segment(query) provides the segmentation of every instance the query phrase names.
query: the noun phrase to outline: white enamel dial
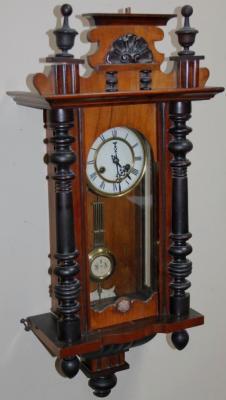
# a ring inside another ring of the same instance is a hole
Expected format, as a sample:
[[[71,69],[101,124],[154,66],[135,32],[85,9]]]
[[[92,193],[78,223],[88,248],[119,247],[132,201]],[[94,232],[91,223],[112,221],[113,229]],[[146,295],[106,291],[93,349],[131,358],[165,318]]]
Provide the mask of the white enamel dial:
[[[117,196],[122,195],[133,189],[143,176],[145,170],[146,160],[146,156],[142,138],[140,134],[133,130],[126,127],[114,127],[102,133],[95,141],[90,148],[87,159],[87,165],[86,169],[88,181],[91,188],[96,192],[106,196]]]
[[[96,280],[103,280],[110,276],[112,272],[113,268],[112,262],[111,261],[108,257],[104,255],[101,255],[94,258],[90,265],[91,273],[91,277]]]

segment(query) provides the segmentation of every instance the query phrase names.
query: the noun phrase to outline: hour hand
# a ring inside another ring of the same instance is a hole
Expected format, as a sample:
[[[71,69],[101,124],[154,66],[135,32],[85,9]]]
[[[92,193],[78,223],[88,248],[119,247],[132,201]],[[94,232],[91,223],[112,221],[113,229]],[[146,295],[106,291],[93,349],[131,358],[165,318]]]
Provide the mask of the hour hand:
[[[117,155],[111,155],[111,156],[113,163],[120,166],[119,160]]]
[[[120,174],[125,177],[126,176],[130,179],[131,179],[129,175],[130,168],[131,168],[129,164],[127,164],[123,166],[120,166]]]

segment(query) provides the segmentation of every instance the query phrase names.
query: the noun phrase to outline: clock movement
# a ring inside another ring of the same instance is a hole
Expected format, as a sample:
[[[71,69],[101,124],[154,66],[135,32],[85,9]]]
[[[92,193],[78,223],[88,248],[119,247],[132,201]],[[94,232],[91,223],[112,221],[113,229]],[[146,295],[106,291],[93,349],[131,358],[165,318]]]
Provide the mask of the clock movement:
[[[96,52],[88,56],[87,61],[91,69],[89,76],[81,76],[79,69],[84,60],[74,58],[71,52],[77,32],[69,26],[69,17],[72,13],[72,7],[66,4],[61,7],[63,25],[54,32],[59,53],[45,59],[49,67],[48,75],[37,73],[32,80],[37,92],[9,92],[18,104],[43,110],[47,152],[45,159],[48,171],[51,266],[51,312],[22,319],[26,330],[31,330],[57,360],[56,365],[61,374],[72,379],[81,369],[88,378],[95,395],[105,398],[116,384],[116,372],[129,368],[124,355],[131,348],[148,342],[158,333],[172,333],[172,341],[177,349],[181,350],[189,343],[187,329],[204,323],[204,316],[190,308],[189,279],[193,264],[188,257],[193,250],[189,242],[187,167],[191,164],[186,156],[193,146],[187,137],[192,130],[186,125],[191,116],[191,102],[210,99],[224,88],[205,86],[209,73],[207,69],[199,66],[204,57],[189,49],[194,43],[197,30],[190,27],[189,19],[192,13],[192,6],[183,6],[184,26],[176,31],[181,49],[171,60],[174,67],[170,73],[165,73],[160,69],[165,56],[157,51],[155,43],[163,39],[162,27],[176,14],[132,14],[130,10],[117,14],[87,14],[82,17],[90,21],[89,42],[98,44]]]

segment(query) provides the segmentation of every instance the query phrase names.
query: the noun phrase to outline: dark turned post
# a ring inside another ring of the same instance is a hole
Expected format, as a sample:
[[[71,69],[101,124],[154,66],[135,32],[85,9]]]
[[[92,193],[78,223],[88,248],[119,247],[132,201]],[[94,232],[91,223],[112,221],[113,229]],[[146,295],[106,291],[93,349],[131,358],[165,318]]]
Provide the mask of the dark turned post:
[[[47,110],[44,115],[45,125],[47,129],[52,129],[53,135],[49,142],[53,144],[53,151],[48,158],[49,162],[55,164],[55,173],[50,178],[55,181],[56,235],[56,252],[55,256],[57,263],[54,272],[58,279],[54,289],[55,295],[58,301],[57,314],[57,340],[64,341],[66,346],[81,339],[79,312],[80,306],[78,300],[80,289],[80,283],[76,276],[79,271],[79,266],[76,260],[78,256],[78,251],[75,243],[72,186],[72,182],[74,175],[70,168],[76,159],[75,154],[71,148],[74,139],[69,133],[74,124],[74,118],[73,109],[57,109],[55,110]],[[78,66],[81,60],[74,60],[72,55],[67,52],[74,46],[74,40],[77,32],[69,27],[68,18],[72,13],[72,7],[65,3],[61,8],[61,12],[64,18],[63,27],[54,31],[58,48],[61,49],[62,53],[58,53],[55,57],[47,58],[47,62],[51,62],[52,74],[54,78],[54,82],[55,94],[71,94],[79,91],[79,83]],[[59,367],[62,373],[70,378],[76,375],[80,366],[79,361],[77,357],[71,357],[59,360]]]
[[[193,12],[193,8],[187,4],[186,6],[182,7],[181,13],[184,18],[184,27],[176,31],[180,45],[185,48],[178,52],[178,56],[170,57],[170,61],[171,60],[175,61],[177,70],[177,88],[191,88],[199,86],[199,66],[200,60],[204,59],[204,56],[197,56],[194,51],[190,50],[190,46],[194,44],[195,40],[198,30],[190,27],[189,19]]]
[[[76,158],[74,153],[71,148],[71,144],[74,142],[74,138],[68,133],[73,126],[73,110],[57,109],[55,110],[48,110],[46,113],[45,127],[53,130],[53,135],[50,141],[54,147],[53,152],[49,155],[48,160],[55,165],[55,173],[50,177],[55,181],[56,227],[56,252],[55,257],[58,262],[54,271],[58,278],[58,282],[55,286],[55,295],[58,301],[57,316],[58,314],[57,327],[57,335],[58,339],[68,344],[78,341],[81,335],[80,330],[80,321],[78,313],[80,308],[79,302],[77,300],[80,290],[80,282],[75,277],[79,271],[79,267],[76,260],[78,256],[78,250],[76,249],[74,233],[73,201],[72,192],[72,182],[74,175],[69,167],[74,163]],[[73,363],[77,374],[79,364],[76,357],[72,359],[62,361],[62,369],[67,370],[66,366],[68,361],[69,375],[65,374],[69,377]]]
[[[191,117],[191,103],[187,101],[170,102],[169,116],[173,124],[169,130],[173,137],[169,144],[169,151],[174,155],[171,161],[172,181],[172,217],[171,244],[169,252],[172,258],[169,267],[169,271],[172,278],[171,286],[172,292],[170,300],[170,313],[174,316],[180,318],[188,315],[190,307],[190,295],[185,291],[191,286],[190,282],[185,278],[191,273],[192,267],[192,263],[187,257],[192,251],[191,245],[187,242],[191,237],[191,233],[189,233],[188,216],[188,192],[187,169],[191,162],[186,158],[186,154],[192,150],[192,143],[185,137],[191,132],[191,128],[186,126],[186,121]],[[173,334],[172,339],[175,346],[180,350],[185,347],[188,341],[188,335],[186,331],[180,331]]]
[[[169,271],[172,278],[171,286],[172,292],[170,302],[170,313],[179,318],[188,315],[190,307],[190,295],[185,291],[191,286],[190,282],[185,278],[191,273],[192,267],[192,263],[187,257],[192,251],[192,246],[186,242],[191,238],[188,226],[188,200],[187,167],[191,164],[186,158],[186,153],[192,150],[192,143],[185,138],[192,130],[186,126],[186,121],[190,118],[191,106],[191,102],[171,102],[170,107],[169,116],[173,124],[170,130],[173,138],[169,145],[169,150],[174,156],[171,162],[172,174],[172,226],[171,239],[172,241],[169,252],[172,258],[169,267]],[[199,86],[199,63],[203,56],[196,56],[194,51],[190,50],[190,46],[194,44],[198,31],[190,26],[189,19],[193,12],[193,8],[186,4],[181,11],[184,21],[184,26],[176,32],[179,43],[184,49],[178,52],[178,56],[169,58],[175,62],[177,70],[177,88],[193,88]],[[178,350],[182,350],[188,343],[189,337],[188,333],[184,330],[173,333],[172,340],[175,346]]]
[[[71,148],[71,144],[74,142],[74,138],[69,134],[69,130],[73,127],[73,110],[57,109],[57,110],[47,110],[46,127],[53,129],[53,135],[50,141],[54,147],[53,153],[49,155],[49,161],[55,165],[55,174],[51,177],[55,182],[56,210],[56,254],[57,266],[54,271],[58,278],[58,282],[55,287],[55,294],[59,304],[58,309],[60,316],[58,323],[58,339],[70,343],[74,342],[80,338],[79,319],[77,315],[79,308],[79,304],[76,299],[79,295],[80,285],[79,281],[74,277],[79,271],[79,267],[76,261],[78,254],[75,245],[73,217],[72,181],[74,177],[73,173],[70,169],[71,164],[73,164],[76,158],[74,153]]]

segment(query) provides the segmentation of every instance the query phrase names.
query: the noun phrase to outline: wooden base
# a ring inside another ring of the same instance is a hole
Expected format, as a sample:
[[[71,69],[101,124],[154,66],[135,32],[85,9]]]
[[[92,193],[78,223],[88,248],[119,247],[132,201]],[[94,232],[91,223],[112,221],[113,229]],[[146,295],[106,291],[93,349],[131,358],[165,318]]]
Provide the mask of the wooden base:
[[[112,357],[103,357],[98,359],[92,360],[88,362],[86,360],[82,360],[81,365],[80,363],[80,368],[85,375],[89,378],[95,377],[98,376],[108,375],[114,373],[124,370],[129,369],[129,364],[124,360],[122,363],[120,359],[119,362],[120,363],[114,362],[113,357]],[[103,361],[107,360],[112,366],[109,365],[108,367],[103,367]],[[119,358],[121,357],[117,355],[118,359]],[[122,355],[122,352],[118,354]],[[123,354],[123,359],[124,357],[124,352]],[[114,356],[115,359],[116,357],[116,356]],[[97,365],[100,364],[102,365]]]
[[[104,355],[105,349],[111,345],[120,345],[130,343],[132,343],[131,347],[144,343],[154,337],[156,333],[168,333],[180,331],[189,328],[204,324],[204,316],[194,310],[190,309],[189,315],[183,318],[167,317],[152,317],[144,319],[138,321],[134,321],[113,327],[95,331],[88,333],[75,343],[69,345],[57,339],[57,318],[53,313],[48,313],[30,317],[26,320],[29,327],[51,354],[59,358],[65,358],[75,356],[75,355],[84,356],[91,353],[96,357]]]

